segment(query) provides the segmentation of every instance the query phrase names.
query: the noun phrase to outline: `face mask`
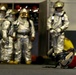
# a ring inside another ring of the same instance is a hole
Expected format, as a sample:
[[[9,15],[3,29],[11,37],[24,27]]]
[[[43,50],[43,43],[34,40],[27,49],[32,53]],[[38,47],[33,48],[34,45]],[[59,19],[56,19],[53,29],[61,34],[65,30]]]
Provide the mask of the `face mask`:
[[[56,15],[61,16],[62,14],[62,12],[55,12]]]
[[[23,17],[22,20],[24,22],[28,19],[25,17]]]
[[[26,17],[22,17],[23,20],[28,18],[26,18]]]

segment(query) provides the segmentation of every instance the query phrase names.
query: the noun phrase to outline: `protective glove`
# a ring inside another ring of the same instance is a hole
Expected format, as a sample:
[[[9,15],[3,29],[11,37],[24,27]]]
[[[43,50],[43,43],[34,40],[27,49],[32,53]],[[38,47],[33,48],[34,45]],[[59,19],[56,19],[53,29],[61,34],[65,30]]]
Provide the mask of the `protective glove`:
[[[7,37],[3,37],[3,40],[6,41],[8,40]]]
[[[60,30],[62,29],[58,28],[56,29],[57,33],[60,33],[62,31]]]
[[[2,41],[3,44],[7,44],[8,45],[9,44],[9,40],[7,38],[3,38]]]
[[[53,33],[57,32],[53,29],[49,31],[51,32],[49,33]]]
[[[13,41],[16,42],[17,40],[17,38],[15,37],[13,37]]]
[[[35,39],[35,37],[31,37],[31,38],[32,43]]]

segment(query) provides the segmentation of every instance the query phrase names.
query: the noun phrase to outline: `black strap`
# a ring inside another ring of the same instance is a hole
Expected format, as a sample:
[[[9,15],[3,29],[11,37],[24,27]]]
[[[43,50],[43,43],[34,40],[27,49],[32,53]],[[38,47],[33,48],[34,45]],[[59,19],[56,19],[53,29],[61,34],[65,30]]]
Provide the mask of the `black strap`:
[[[66,13],[65,11],[62,16],[61,14],[62,19],[64,17],[64,13],[65,15]],[[62,27],[64,24],[64,20],[62,20]]]
[[[66,12],[65,12],[59,17],[63,18],[64,16],[65,13],[66,15]],[[51,20],[51,25],[53,25],[54,21],[54,19]],[[62,25],[64,25],[64,20],[62,20]],[[52,17],[56,16],[55,15],[55,13],[53,13]]]
[[[63,17],[65,16],[63,15],[67,13],[65,12],[60,16]]]
[[[54,19],[51,20],[51,25],[53,25],[54,21]],[[55,15],[55,13],[53,13],[52,17],[56,16]]]
[[[27,20],[29,23],[29,27],[31,27],[30,19],[28,17]]]
[[[9,21],[10,23],[8,30],[8,32],[11,28],[12,24],[13,23]]]

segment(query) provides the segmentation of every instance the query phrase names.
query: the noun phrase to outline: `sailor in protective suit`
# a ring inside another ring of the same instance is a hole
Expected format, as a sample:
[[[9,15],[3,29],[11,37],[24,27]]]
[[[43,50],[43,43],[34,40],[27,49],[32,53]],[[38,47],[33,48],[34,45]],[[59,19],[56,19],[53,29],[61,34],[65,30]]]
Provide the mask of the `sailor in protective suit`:
[[[12,9],[8,9],[6,13],[5,19],[6,18],[4,22],[2,24],[2,44],[1,57],[1,61],[7,63],[12,63],[11,58],[12,60],[13,47],[13,39],[10,35],[9,37],[9,32],[13,22],[15,21],[15,15],[17,12],[16,11]]]
[[[65,37],[64,42],[64,50],[65,54],[68,53],[66,57],[65,56],[66,64],[68,62],[67,66],[68,68],[72,68],[76,67],[76,62],[75,64],[76,60],[76,54],[75,56],[76,52],[76,51],[73,44],[71,40]],[[69,57],[68,61],[67,59],[66,61],[67,57]],[[65,61],[64,62],[65,64]],[[62,63],[63,65],[63,62]]]
[[[26,64],[31,64],[31,53],[30,49],[32,48],[32,45],[29,44],[33,42],[31,41],[34,41],[35,37],[35,31],[33,21],[29,19],[29,14],[28,9],[27,11],[24,7],[20,12],[19,18],[15,21],[13,25],[14,27],[13,28],[13,32],[17,33],[16,34],[17,41],[16,48],[17,48],[15,52],[15,59],[14,64],[16,64],[20,63],[21,59],[22,54],[23,55],[25,59]]]
[[[0,62],[1,60],[1,49],[2,37],[2,23],[3,23],[5,19],[6,7],[4,5],[0,5]]]
[[[66,65],[67,63],[65,63],[67,61],[63,58],[64,56],[63,55],[64,53],[63,53],[63,50],[64,50],[64,38],[66,37],[64,36],[65,31],[68,28],[68,25],[69,25],[69,20],[68,20],[68,16],[66,15],[66,12],[63,10],[63,7],[64,7],[64,3],[60,1],[55,2],[54,6],[55,12],[48,18],[48,20],[47,20],[47,29],[50,33],[52,38],[51,44],[53,48],[52,49],[50,49],[51,51],[48,51],[48,54],[49,54],[49,52],[53,52],[52,55],[55,56],[56,59],[58,59],[56,60],[57,63],[58,61],[61,62],[61,65]],[[70,56],[69,55],[67,56],[69,61]],[[63,64],[62,61],[65,60]],[[71,53],[71,55],[74,55]],[[61,61],[60,59],[62,59]],[[64,64],[65,63],[65,64]]]
[[[5,19],[6,9],[7,8],[3,5],[1,5],[0,8],[0,35],[1,33],[1,26],[3,25],[1,25]],[[0,37],[1,39],[1,35]]]

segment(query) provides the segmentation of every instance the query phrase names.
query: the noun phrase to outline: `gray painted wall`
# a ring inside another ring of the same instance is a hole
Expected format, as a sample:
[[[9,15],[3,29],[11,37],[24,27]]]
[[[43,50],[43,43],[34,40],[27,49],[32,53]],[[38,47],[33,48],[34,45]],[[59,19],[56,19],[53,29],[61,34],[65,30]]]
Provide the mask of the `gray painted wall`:
[[[72,31],[76,30],[76,0],[60,0],[63,1],[65,4],[64,9],[66,12],[69,18],[70,23],[69,26],[68,30],[72,30]],[[49,13],[53,11],[53,9],[52,9],[50,4],[52,4],[49,2],[54,2],[58,0],[48,0],[47,3],[47,7],[48,5],[47,10],[47,14],[48,12],[47,17],[51,14]]]

